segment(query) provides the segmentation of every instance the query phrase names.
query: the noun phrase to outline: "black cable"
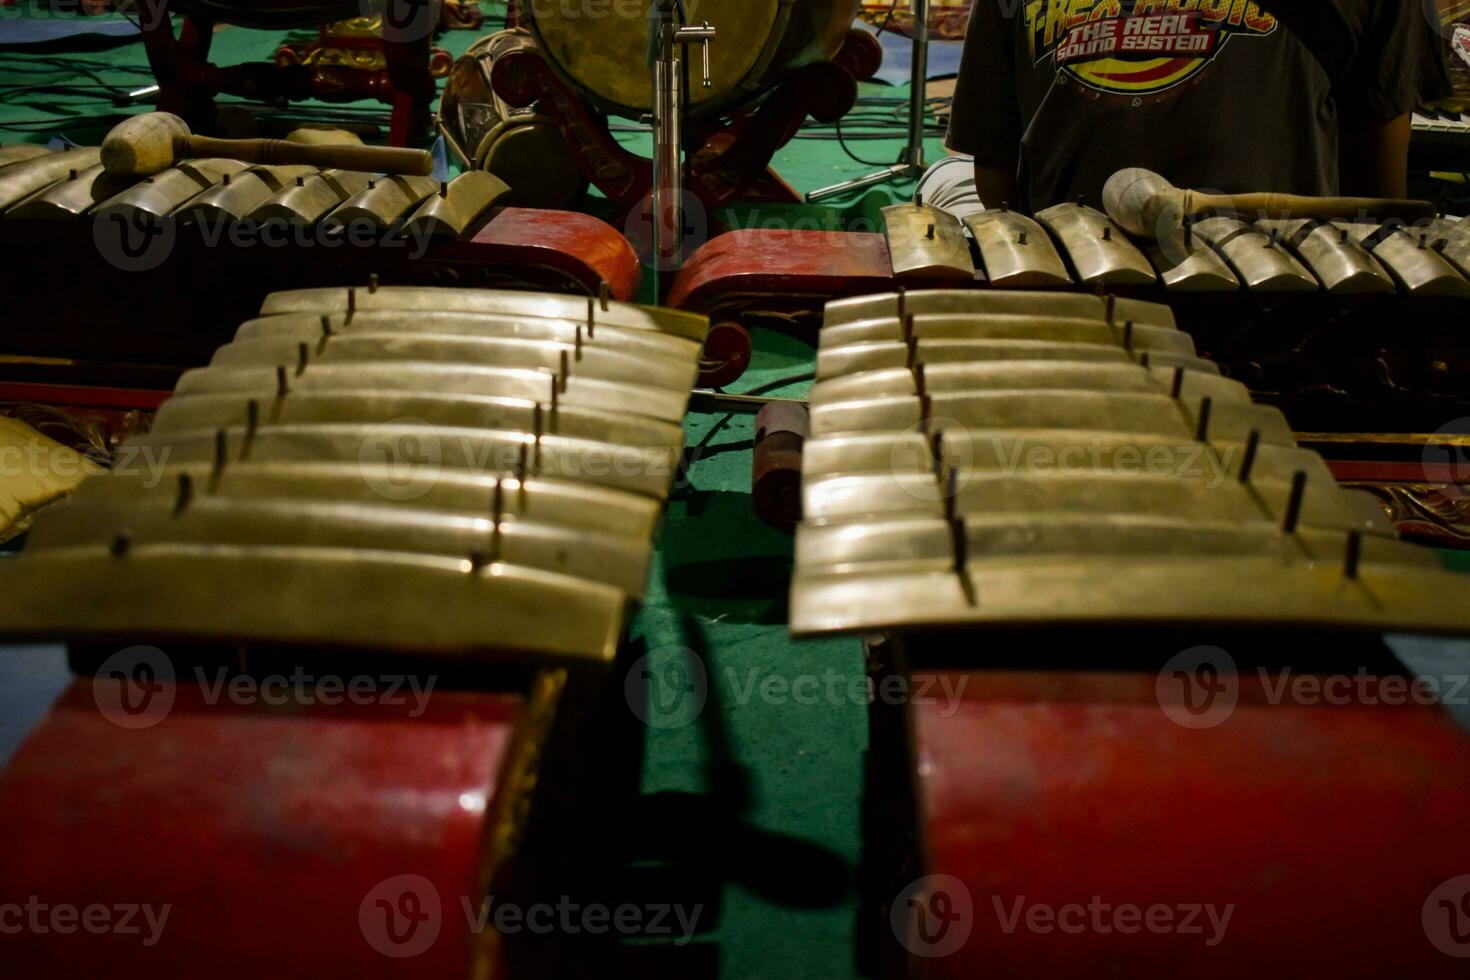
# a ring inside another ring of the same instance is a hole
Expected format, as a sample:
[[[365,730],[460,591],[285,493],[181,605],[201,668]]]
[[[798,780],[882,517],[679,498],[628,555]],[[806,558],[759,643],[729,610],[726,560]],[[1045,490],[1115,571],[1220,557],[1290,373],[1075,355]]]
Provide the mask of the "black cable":
[[[32,91],[50,91],[62,93],[73,93],[90,95],[99,89],[106,91],[118,91],[104,84],[89,85],[78,83],[0,83],[0,90],[14,94]]]
[[[904,140],[910,135],[906,132],[902,132],[847,135],[843,138],[850,143],[859,143]],[[801,141],[838,142],[837,136],[833,134],[799,134],[793,139]],[[941,138],[945,135],[943,129],[928,129],[925,133],[926,140],[930,138]]]
[[[96,79],[94,72],[103,71],[113,71],[147,75],[152,75],[152,69],[146,65],[120,65],[80,58],[56,56],[48,56],[11,52],[7,52],[7,63],[1,70],[8,72],[13,71],[25,71],[30,65],[51,65],[55,71],[73,71],[88,74]]]
[[[904,148],[900,150],[899,157],[891,163],[883,163],[867,160],[857,155],[849,146],[842,132],[842,119],[838,119],[835,124],[836,139],[844,153],[856,162],[865,166],[878,167],[887,167],[902,160]],[[878,26],[874,36],[880,39],[891,23],[895,15],[899,0],[892,0],[883,22]],[[907,127],[905,127],[905,138],[907,135]]]
[[[98,72],[79,66],[69,68],[58,68],[43,72],[29,73],[33,75],[72,73],[81,75],[100,87],[118,90],[115,86],[103,80]],[[16,82],[7,84],[23,85],[21,84],[65,84],[65,82],[45,83]]]
[[[845,154],[855,161],[866,166],[877,167],[884,167],[891,166],[893,162],[887,163],[867,160],[857,155],[848,144],[842,133],[842,120],[838,119],[835,125],[836,140]]]

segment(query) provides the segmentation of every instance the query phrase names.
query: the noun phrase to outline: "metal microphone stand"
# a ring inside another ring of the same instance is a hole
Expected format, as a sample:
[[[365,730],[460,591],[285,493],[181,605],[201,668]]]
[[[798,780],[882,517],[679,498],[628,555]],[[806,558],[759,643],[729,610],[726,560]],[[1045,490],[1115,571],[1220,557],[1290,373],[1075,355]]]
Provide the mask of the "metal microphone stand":
[[[899,179],[918,179],[926,170],[924,151],[926,92],[930,36],[928,19],[930,6],[929,0],[912,0],[913,20],[913,53],[908,142],[900,162],[873,174],[816,190],[807,194],[805,200],[810,203]]]
[[[705,88],[711,87],[710,45],[717,33],[708,23],[693,25],[675,23],[685,15],[682,3],[659,0],[650,10],[651,57],[654,74],[654,134],[653,187],[650,201],[653,243],[652,267],[655,295],[663,297],[663,278],[680,268],[683,262],[685,223],[683,120],[687,100],[683,57],[690,43],[702,46],[702,83]]]

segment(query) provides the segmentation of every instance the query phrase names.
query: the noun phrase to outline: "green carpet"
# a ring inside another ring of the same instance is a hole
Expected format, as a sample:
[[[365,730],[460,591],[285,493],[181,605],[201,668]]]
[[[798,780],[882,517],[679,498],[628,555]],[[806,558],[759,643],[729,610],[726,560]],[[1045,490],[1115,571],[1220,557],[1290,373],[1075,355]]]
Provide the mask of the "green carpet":
[[[855,874],[860,842],[859,812],[867,705],[851,696],[851,682],[864,676],[861,648],[856,640],[797,643],[784,627],[793,542],[756,521],[749,498],[753,417],[692,414],[686,422],[692,463],[670,503],[645,607],[632,628],[633,643],[647,650],[654,699],[645,744],[643,791],[652,815],[706,821],[706,827],[647,828],[651,834],[690,838],[677,859],[714,878],[719,907],[704,911],[698,942],[723,977],[830,978],[853,976]],[[118,116],[101,85],[135,89],[149,81],[141,43],[114,47],[0,54],[0,142],[43,141],[58,134],[80,143],[97,142]],[[742,227],[778,220],[815,219],[825,228],[873,230],[878,209],[912,192],[909,184],[865,192],[829,207],[758,205],[734,210],[726,218]],[[848,157],[835,142],[799,139],[779,153],[775,168],[803,192],[875,170]],[[756,331],[753,367],[732,390],[740,391],[813,370],[812,349],[779,334]],[[221,65],[268,58],[285,35],[226,27],[215,35],[211,59]],[[857,153],[871,160],[895,160],[902,140],[856,141]],[[452,32],[437,42],[457,56],[479,37],[475,32]],[[76,84],[93,89],[75,95],[12,87],[46,83]],[[339,115],[341,106],[303,102],[295,115]],[[356,118],[377,109],[386,127],[386,108],[366,101],[345,107]],[[906,90],[864,84],[864,94],[904,98]],[[87,72],[47,61],[62,56],[86,61]],[[770,393],[796,396],[805,383]],[[936,140],[928,150],[935,159],[942,151]],[[647,141],[630,135],[630,147]]]

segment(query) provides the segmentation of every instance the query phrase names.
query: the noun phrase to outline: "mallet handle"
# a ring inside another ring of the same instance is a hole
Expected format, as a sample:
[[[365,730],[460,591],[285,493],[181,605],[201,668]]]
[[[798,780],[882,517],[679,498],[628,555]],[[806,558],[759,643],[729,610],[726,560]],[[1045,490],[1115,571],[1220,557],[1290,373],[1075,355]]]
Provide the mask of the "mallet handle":
[[[1188,217],[1216,211],[1238,213],[1269,218],[1297,218],[1317,220],[1353,219],[1363,214],[1382,219],[1394,218],[1409,222],[1435,217],[1439,212],[1429,201],[1347,197],[1316,197],[1269,193],[1258,193],[1234,195],[1209,195],[1187,192],[1185,202],[1185,212]]]
[[[229,140],[190,135],[183,149],[184,155],[191,157],[223,157],[254,164],[273,165],[304,165],[367,172],[426,176],[432,172],[432,155],[428,151],[406,148],[357,145],[330,145],[306,144],[274,139]]]

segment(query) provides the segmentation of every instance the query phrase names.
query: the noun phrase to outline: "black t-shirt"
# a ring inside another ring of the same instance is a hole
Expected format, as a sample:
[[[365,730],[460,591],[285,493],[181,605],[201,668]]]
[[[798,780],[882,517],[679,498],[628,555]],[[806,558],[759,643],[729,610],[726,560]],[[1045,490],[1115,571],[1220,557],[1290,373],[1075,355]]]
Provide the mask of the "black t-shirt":
[[[1338,193],[1338,126],[1350,117],[1385,122],[1450,92],[1442,38],[1433,27],[1433,0],[1068,0],[975,0],[951,117],[948,145],[987,166],[1017,171],[1025,201],[1010,203],[1033,210],[1082,196],[1095,204],[1108,177],[1121,168],[1139,166],[1157,171],[1176,185],[1227,192],[1268,191],[1319,195]]]

